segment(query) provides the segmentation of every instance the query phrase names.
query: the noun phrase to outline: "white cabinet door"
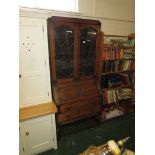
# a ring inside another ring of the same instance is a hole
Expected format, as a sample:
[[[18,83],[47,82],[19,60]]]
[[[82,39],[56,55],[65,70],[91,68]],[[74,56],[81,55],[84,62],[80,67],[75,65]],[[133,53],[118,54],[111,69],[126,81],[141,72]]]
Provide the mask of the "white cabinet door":
[[[43,28],[44,26],[44,22],[42,19],[32,18],[28,18],[20,17],[19,32],[19,68],[19,74],[21,75],[20,80],[20,95],[19,93],[20,99],[20,107],[28,106],[36,104],[43,103],[51,101],[49,85],[49,75],[47,75],[47,69],[48,69],[47,65],[49,65],[47,58],[47,49],[45,46],[45,33]]]
[[[25,149],[23,145],[21,134],[19,132],[19,155],[25,155]]]
[[[52,119],[51,115],[48,115],[46,116],[41,117],[26,121],[20,123],[21,133],[23,137],[25,145],[27,145],[23,147],[25,148],[28,155],[35,154],[40,152],[45,151],[51,148],[55,148],[56,140],[54,135],[56,134],[53,132],[53,128]]]

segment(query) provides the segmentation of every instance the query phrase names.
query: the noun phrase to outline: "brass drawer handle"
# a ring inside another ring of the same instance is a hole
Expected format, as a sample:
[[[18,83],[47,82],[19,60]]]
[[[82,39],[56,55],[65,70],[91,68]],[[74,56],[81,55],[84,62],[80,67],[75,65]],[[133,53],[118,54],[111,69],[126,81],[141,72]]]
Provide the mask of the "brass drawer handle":
[[[20,79],[22,77],[20,73],[19,76]]]

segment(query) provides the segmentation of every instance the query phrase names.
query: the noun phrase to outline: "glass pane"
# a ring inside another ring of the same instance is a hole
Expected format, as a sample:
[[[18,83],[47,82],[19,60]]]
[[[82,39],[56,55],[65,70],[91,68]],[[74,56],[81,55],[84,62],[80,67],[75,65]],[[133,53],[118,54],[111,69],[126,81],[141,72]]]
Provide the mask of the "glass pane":
[[[71,78],[73,77],[74,65],[73,60],[74,62],[74,55],[73,36],[73,32],[70,28],[66,27],[60,27],[55,30],[55,52],[56,70],[56,78],[59,79]]]
[[[95,30],[91,28],[85,28],[87,29],[83,29],[80,34],[80,76],[87,76],[94,75],[96,58],[96,38],[97,34]]]

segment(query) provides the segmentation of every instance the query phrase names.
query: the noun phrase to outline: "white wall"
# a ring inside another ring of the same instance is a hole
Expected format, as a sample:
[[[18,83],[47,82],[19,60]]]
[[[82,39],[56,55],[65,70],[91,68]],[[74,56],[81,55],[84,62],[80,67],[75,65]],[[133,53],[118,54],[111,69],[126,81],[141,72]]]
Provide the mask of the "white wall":
[[[102,30],[105,34],[118,35],[125,35],[125,36],[131,33],[135,32],[135,23],[134,19],[135,9],[135,0],[78,0],[78,7],[79,13],[72,13],[60,11],[54,11],[42,9],[20,9],[20,16],[30,16],[43,18],[47,18],[53,16],[63,16],[79,18],[84,18],[91,19],[100,20],[102,24],[101,28]]]
[[[102,23],[102,31],[106,34],[125,35],[127,35],[130,33],[135,32],[135,24],[134,20],[135,10],[135,0],[79,0],[79,11],[82,15],[83,16],[91,17],[95,17],[101,21]]]

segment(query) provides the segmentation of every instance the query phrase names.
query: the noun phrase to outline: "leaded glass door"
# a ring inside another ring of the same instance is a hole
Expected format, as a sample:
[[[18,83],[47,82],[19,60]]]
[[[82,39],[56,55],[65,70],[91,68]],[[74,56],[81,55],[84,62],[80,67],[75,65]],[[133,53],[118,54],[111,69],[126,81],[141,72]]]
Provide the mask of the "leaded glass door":
[[[91,76],[95,74],[96,55],[96,44],[97,34],[96,30],[90,27],[85,28],[81,29],[80,34],[80,66],[79,73],[80,77]]]
[[[55,43],[55,57],[56,75],[56,79],[69,79],[74,77],[74,40],[73,31],[70,27],[66,26],[61,26],[56,28],[55,29],[54,33]]]

